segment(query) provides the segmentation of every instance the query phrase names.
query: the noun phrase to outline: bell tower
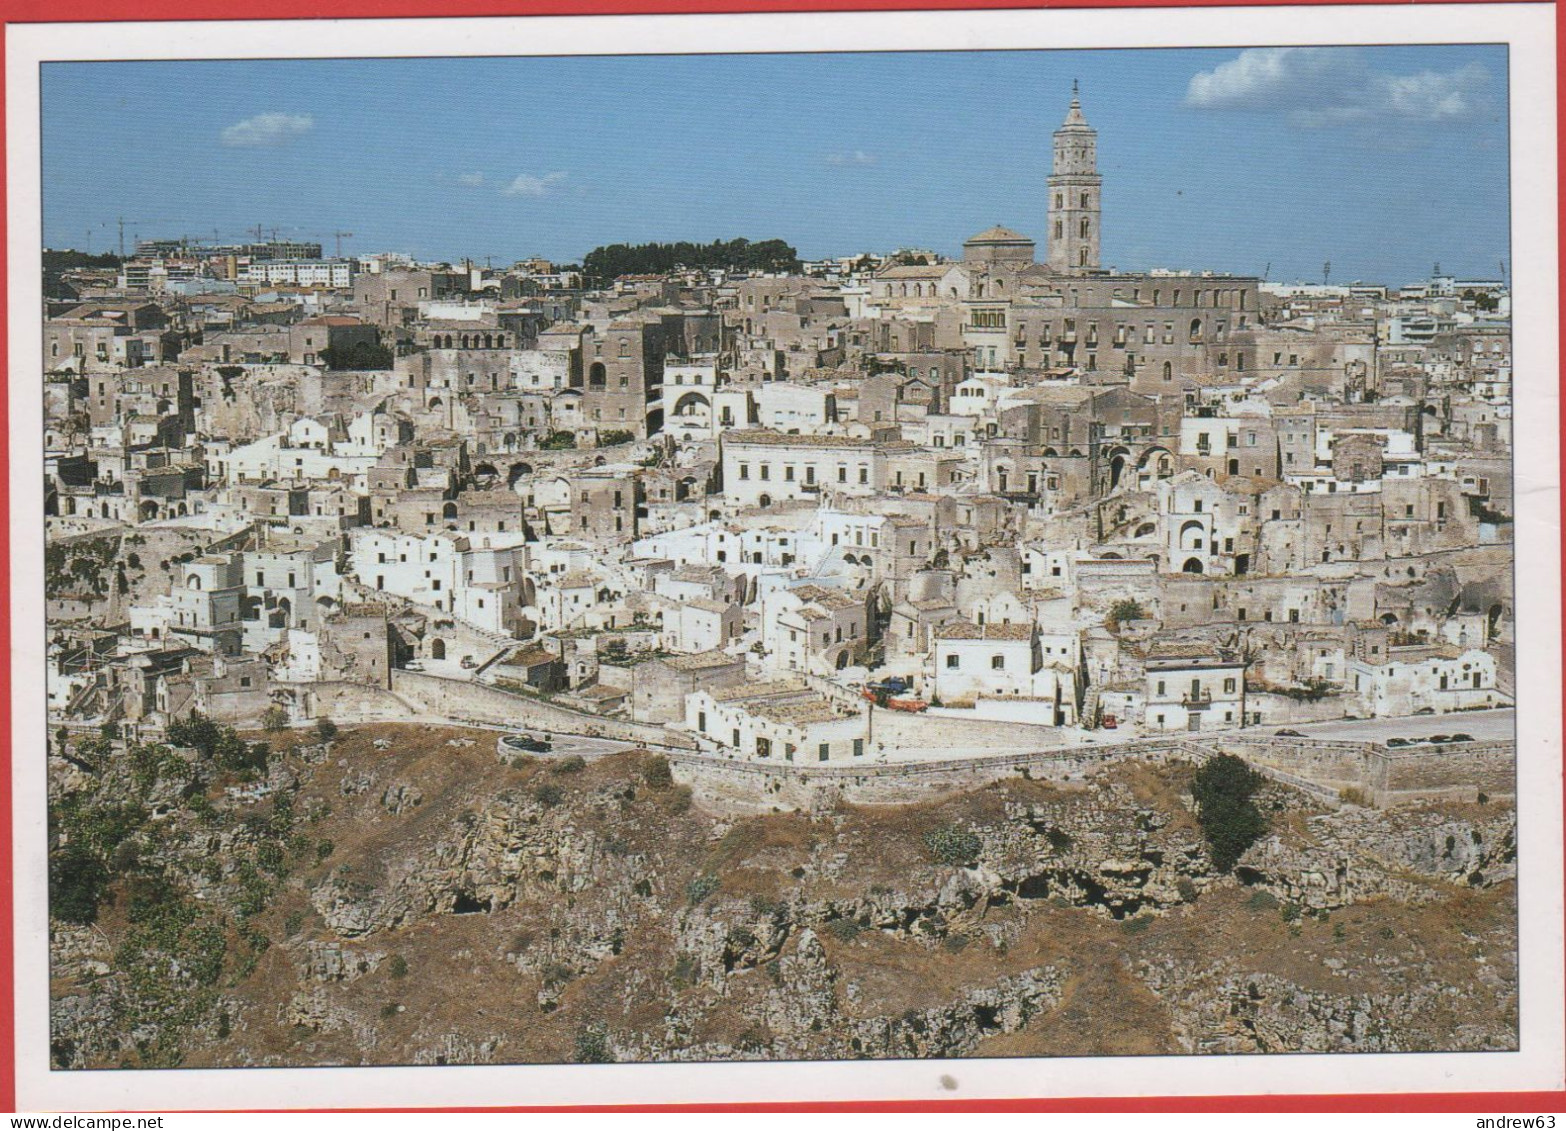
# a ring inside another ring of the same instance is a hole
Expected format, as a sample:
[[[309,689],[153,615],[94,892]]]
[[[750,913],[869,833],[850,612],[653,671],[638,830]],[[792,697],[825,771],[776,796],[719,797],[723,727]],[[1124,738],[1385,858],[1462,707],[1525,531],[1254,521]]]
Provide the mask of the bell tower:
[[[1079,274],[1098,270],[1100,266],[1100,211],[1102,179],[1096,168],[1096,132],[1087,122],[1081,111],[1077,85],[1074,80],[1070,107],[1062,125],[1054,134],[1052,175],[1047,179],[1050,201],[1048,216],[1048,265],[1058,273]]]

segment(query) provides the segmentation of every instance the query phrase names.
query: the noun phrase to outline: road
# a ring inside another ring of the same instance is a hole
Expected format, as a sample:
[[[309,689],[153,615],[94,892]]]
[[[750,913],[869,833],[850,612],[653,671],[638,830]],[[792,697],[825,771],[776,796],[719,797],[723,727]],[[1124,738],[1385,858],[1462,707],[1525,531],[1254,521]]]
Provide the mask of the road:
[[[1383,740],[1390,737],[1420,738],[1435,734],[1468,734],[1479,740],[1496,740],[1509,739],[1515,737],[1515,710],[1510,708],[1496,710],[1460,712],[1450,714],[1359,720],[1343,720],[1314,724],[1300,724],[1287,726],[1309,737],[1319,738]],[[1264,728],[1267,734],[1283,728]]]

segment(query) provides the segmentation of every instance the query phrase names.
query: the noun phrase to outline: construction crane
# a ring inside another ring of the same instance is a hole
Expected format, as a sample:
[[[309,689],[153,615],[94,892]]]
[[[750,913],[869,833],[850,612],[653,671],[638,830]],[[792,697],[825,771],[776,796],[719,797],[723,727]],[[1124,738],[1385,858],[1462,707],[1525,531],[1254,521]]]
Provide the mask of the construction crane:
[[[117,218],[119,255],[121,259],[125,259],[125,228],[127,224],[164,224],[183,223],[183,220],[157,219],[137,219],[127,218],[122,215]],[[132,232],[139,240],[139,233]]]
[[[342,258],[342,239],[353,239],[354,233],[350,231],[335,231],[330,234],[336,239],[336,258]]]

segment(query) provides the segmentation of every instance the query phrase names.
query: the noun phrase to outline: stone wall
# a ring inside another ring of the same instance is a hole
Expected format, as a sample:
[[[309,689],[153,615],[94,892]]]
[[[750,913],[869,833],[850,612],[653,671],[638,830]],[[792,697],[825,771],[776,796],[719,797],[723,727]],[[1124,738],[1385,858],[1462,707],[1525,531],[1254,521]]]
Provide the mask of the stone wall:
[[[1001,749],[1023,751],[1058,745],[1061,740],[1060,731],[1054,727],[1024,722],[973,717],[933,710],[918,714],[878,708],[871,711],[869,748],[874,750],[883,742],[889,747],[929,748],[946,746],[963,749]]]
[[[691,752],[670,755],[677,778],[708,806],[724,810],[817,809],[841,799],[854,804],[910,804],[973,788],[1017,773],[1058,783],[1079,780],[1108,765],[1129,760],[1202,762],[1220,752],[1243,758],[1265,776],[1303,790],[1324,803],[1336,806],[1352,790],[1362,801],[1384,807],[1427,798],[1475,799],[1480,791],[1495,797],[1511,796],[1515,746],[1509,742],[1453,744],[1419,752],[1389,751],[1370,743],[1287,738],[1222,736],[1205,741],[1182,738],[1157,738],[1115,745],[1039,749],[1031,752],[912,762],[825,766],[757,764]]]
[[[661,727],[606,718],[575,710],[531,696],[509,692],[480,683],[399,669],[393,672],[393,692],[419,712],[455,720],[615,739],[632,742],[684,747],[692,745],[691,740]]]
[[[1367,758],[1369,782],[1378,804],[1390,804],[1406,800],[1442,798],[1471,801],[1483,793],[1490,797],[1514,797],[1516,788],[1515,742],[1501,741],[1434,745],[1392,750],[1373,748]]]
[[[326,717],[339,724],[346,724],[405,720],[418,717],[420,711],[403,698],[382,688],[344,681],[320,681],[299,683],[273,683],[270,690],[286,692],[295,704],[292,714],[295,718],[306,719]]]

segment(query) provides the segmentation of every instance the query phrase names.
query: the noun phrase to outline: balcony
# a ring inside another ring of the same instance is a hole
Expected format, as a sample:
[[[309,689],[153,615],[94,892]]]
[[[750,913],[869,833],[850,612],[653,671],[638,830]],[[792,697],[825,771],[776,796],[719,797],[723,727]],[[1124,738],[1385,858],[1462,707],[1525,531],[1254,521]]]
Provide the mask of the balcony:
[[[1203,690],[1194,695],[1187,693],[1182,695],[1181,702],[1186,709],[1196,711],[1210,709],[1212,698],[1211,692]]]

